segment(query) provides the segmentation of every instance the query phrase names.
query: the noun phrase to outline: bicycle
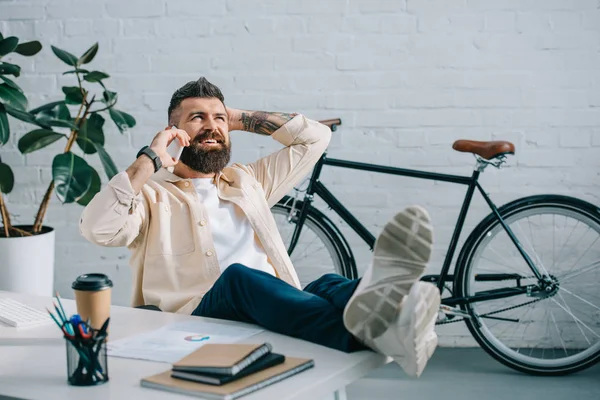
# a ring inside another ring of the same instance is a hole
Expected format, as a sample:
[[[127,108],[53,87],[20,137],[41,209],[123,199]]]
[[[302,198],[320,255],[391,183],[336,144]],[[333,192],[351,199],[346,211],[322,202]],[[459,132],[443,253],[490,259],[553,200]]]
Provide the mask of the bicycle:
[[[578,198],[549,194],[535,195],[514,200],[498,208],[479,184],[478,177],[489,165],[499,169],[515,151],[513,144],[505,141],[481,142],[458,140],[452,146],[457,151],[473,153],[476,159],[475,168],[471,176],[461,176],[363,163],[330,158],[325,153],[316,164],[304,190],[295,189],[297,195],[285,197],[271,209],[303,286],[324,273],[334,272],[352,279],[359,278],[353,252],[341,231],[325,214],[312,205],[315,196],[319,197],[373,250],[375,237],[326,187],[319,179],[323,166],[330,166],[466,185],[467,189],[440,274],[422,276],[421,280],[435,284],[443,295],[439,324],[464,321],[475,340],[489,354],[504,365],[522,372],[538,375],[564,375],[585,369],[600,361],[600,227],[600,208]],[[467,213],[476,188],[492,211],[471,232],[459,253],[453,274],[450,269]],[[319,121],[334,130],[342,123],[340,119]],[[566,235],[567,240],[557,241],[557,234]],[[584,267],[577,268],[583,259]],[[303,200],[298,198],[304,192]]]

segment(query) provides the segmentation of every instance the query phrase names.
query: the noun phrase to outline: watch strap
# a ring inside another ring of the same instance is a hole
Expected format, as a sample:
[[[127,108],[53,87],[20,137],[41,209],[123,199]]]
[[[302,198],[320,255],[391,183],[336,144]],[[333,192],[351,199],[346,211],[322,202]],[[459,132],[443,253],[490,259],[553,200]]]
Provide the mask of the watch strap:
[[[153,162],[155,170],[155,172],[159,171],[162,167],[162,163],[159,156],[148,146],[146,145],[139,151],[136,157],[138,159],[141,155],[145,155],[149,157]]]

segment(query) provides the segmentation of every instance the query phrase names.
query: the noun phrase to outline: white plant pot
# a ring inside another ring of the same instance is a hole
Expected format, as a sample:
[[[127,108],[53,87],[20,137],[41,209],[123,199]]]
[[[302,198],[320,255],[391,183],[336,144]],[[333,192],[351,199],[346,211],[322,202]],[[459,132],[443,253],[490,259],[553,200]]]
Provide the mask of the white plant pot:
[[[41,234],[24,237],[0,237],[0,290],[9,291],[41,296],[53,296],[54,283],[55,230],[44,226]],[[30,226],[16,226],[22,229],[30,229]]]

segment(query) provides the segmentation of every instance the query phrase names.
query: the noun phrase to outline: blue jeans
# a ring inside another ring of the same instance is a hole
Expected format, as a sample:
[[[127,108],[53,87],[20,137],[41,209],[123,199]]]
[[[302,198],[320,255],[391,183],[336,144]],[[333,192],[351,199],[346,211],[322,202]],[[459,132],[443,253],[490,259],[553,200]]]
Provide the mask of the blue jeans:
[[[343,325],[343,310],[360,280],[351,280],[335,274],[327,274],[307,285],[304,290],[300,290],[282,280],[262,271],[249,268],[241,264],[231,264],[221,275],[210,290],[206,293],[201,302],[191,315],[239,321],[256,324],[274,332],[298,338],[346,352],[350,352],[367,349]]]

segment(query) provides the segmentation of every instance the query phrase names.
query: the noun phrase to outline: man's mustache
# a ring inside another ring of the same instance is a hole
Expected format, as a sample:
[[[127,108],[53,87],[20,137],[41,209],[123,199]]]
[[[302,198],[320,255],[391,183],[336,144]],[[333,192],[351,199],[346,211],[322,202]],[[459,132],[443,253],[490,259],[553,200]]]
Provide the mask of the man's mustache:
[[[215,140],[220,143],[224,144],[226,142],[225,141],[224,137],[217,132],[215,131],[205,131],[204,133],[200,134],[199,134],[191,141],[194,143],[201,143],[202,141],[211,139]]]

